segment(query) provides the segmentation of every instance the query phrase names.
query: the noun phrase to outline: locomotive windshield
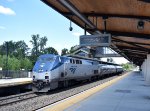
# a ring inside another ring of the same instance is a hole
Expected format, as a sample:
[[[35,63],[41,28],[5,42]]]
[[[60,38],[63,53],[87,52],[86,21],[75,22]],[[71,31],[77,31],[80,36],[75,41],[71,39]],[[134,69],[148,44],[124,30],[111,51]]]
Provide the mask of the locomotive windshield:
[[[42,57],[44,58],[39,58],[38,61],[43,63],[48,62],[53,62],[55,59],[52,57],[46,57],[48,58]]]

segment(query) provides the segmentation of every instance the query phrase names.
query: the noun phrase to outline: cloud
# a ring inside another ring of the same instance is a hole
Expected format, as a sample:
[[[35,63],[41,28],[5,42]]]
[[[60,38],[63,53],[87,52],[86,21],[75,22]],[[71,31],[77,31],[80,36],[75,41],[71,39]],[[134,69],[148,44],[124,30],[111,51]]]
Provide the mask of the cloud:
[[[0,26],[0,30],[1,29],[3,30],[7,28],[3,26]]]
[[[4,7],[5,6],[0,6],[0,14],[11,15],[16,15],[16,14],[12,9]]]
[[[83,34],[80,33],[78,32],[74,32],[71,34],[77,37],[78,37]]]

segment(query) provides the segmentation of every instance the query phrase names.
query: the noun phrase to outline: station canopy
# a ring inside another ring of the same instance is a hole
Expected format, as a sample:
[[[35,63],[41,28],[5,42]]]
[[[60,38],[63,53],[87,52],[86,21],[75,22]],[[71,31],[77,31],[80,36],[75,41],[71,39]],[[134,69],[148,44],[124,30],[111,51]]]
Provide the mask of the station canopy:
[[[79,26],[84,29],[88,32],[92,34],[101,33],[110,33],[112,36],[112,42],[110,47],[130,61],[131,61],[135,64],[140,66],[146,58],[148,53],[150,53],[150,1],[148,0],[42,0],[42,1],[67,18],[72,21]]]

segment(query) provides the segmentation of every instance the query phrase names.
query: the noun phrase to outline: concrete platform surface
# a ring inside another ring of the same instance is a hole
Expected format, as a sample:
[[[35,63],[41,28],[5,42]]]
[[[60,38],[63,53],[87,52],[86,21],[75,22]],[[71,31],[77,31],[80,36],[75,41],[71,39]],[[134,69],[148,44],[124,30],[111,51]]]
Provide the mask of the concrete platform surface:
[[[144,79],[140,73],[138,72],[133,72],[121,80],[106,88],[96,93],[80,102],[77,103],[72,106],[71,106],[64,110],[66,111],[150,111],[150,86],[145,85],[145,83]]]
[[[15,86],[20,85],[32,83],[32,78],[15,78],[11,79],[0,79],[0,88],[5,87]]]

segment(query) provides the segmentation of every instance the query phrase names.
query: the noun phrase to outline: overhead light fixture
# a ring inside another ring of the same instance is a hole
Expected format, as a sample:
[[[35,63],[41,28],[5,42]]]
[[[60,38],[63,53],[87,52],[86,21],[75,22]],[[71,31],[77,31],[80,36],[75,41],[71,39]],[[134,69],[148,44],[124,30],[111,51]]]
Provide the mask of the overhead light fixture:
[[[140,20],[139,20],[137,24],[137,29],[142,30],[144,29],[144,23],[145,25],[144,21]]]
[[[72,31],[73,29],[71,19],[70,21],[70,25],[69,30]]]

